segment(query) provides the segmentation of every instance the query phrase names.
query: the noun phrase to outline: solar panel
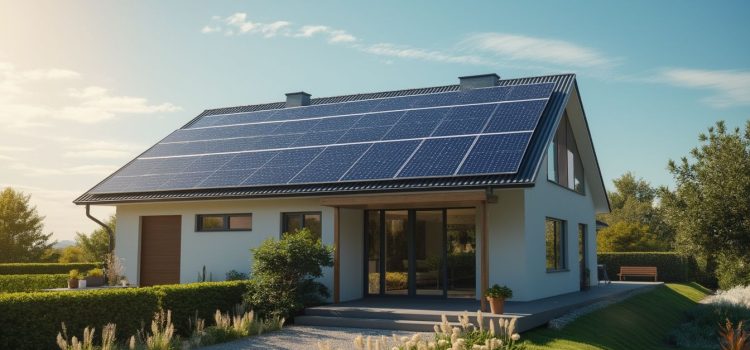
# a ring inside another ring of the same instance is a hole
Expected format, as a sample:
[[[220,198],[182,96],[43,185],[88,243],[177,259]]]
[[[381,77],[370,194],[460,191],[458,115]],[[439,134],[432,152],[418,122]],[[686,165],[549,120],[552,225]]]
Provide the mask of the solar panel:
[[[112,176],[93,189],[92,193],[137,192],[207,188],[217,188],[399,179],[512,173],[517,171],[529,141],[554,87],[552,83],[507,86],[316,105],[227,114],[201,117],[186,128],[177,130]]]

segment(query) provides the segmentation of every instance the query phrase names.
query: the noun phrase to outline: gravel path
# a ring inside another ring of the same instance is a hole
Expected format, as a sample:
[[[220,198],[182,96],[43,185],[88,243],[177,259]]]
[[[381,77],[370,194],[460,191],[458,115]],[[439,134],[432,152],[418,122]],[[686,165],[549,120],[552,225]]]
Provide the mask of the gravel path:
[[[394,333],[400,336],[412,336],[414,332],[351,328],[321,327],[297,326],[288,326],[279,331],[226,343],[200,348],[203,350],[235,350],[268,349],[272,350],[285,349],[318,350],[318,342],[329,341],[332,349],[340,350],[350,349],[354,349],[353,340],[357,335],[370,336],[379,336],[384,335],[390,338]],[[423,333],[424,336],[432,337],[432,333]]]

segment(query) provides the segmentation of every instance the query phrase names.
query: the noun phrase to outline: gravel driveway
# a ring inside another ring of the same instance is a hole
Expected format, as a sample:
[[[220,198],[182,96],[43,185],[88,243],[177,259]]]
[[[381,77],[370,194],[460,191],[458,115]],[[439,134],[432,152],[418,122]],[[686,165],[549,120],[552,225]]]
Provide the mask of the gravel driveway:
[[[204,350],[235,350],[268,349],[274,350],[279,349],[300,349],[304,350],[309,349],[318,350],[318,342],[322,342],[329,341],[333,349],[354,349],[353,340],[357,335],[369,336],[379,336],[384,335],[388,337],[395,333],[400,336],[410,336],[415,333],[401,331],[366,329],[326,327],[294,326],[283,327],[285,328],[279,331],[226,343],[219,344],[202,348]],[[432,333],[424,333],[425,336],[432,337]]]

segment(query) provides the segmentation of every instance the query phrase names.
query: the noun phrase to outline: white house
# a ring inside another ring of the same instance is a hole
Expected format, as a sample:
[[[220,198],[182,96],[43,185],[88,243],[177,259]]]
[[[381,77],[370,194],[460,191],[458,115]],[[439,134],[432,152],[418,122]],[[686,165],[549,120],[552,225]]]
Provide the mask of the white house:
[[[249,273],[251,258],[249,249],[267,239],[304,226],[321,235],[322,242],[336,247],[334,268],[326,270],[323,280],[333,291],[333,302],[383,295],[400,295],[406,297],[480,298],[483,290],[495,283],[511,287],[516,301],[526,301],[577,291],[583,286],[585,269],[592,271],[588,284],[596,284],[596,214],[610,209],[574,74],[507,79],[492,74],[460,78],[460,84],[444,86],[311,99],[305,92],[287,94],[285,102],[206,110],[75,200],[80,205],[115,205],[117,213],[116,254],[124,260],[128,280],[137,285],[196,282],[205,267],[206,275],[220,281],[230,269]]]

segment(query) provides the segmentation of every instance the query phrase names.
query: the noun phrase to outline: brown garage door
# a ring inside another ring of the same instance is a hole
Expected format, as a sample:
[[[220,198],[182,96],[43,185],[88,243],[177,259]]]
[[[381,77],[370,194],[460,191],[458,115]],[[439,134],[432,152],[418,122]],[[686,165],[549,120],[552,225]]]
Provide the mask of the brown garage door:
[[[140,277],[139,286],[146,286],[162,284],[174,284],[180,282],[181,223],[181,216],[147,216],[141,217]]]

